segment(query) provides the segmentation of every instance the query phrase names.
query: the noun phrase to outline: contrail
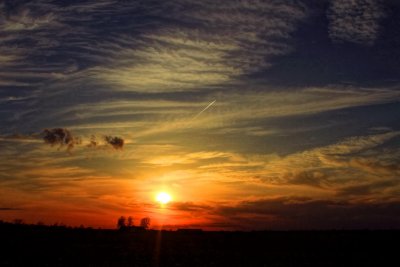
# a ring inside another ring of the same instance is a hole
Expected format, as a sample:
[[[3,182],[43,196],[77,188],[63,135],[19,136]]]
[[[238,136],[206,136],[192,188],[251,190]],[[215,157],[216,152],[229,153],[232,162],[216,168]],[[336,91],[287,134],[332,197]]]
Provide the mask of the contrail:
[[[195,116],[192,118],[194,119],[201,115],[201,114],[213,105],[216,101],[215,99],[214,101],[213,101],[209,104],[201,111]]]

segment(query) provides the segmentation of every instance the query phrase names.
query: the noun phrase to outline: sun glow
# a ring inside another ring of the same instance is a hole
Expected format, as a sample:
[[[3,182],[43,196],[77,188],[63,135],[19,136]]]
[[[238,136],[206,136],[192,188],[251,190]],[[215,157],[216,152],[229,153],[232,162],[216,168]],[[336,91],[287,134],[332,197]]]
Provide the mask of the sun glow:
[[[156,197],[156,201],[160,203],[161,204],[166,204],[170,202],[171,200],[171,196],[167,193],[163,192],[159,192],[161,193],[158,193]]]

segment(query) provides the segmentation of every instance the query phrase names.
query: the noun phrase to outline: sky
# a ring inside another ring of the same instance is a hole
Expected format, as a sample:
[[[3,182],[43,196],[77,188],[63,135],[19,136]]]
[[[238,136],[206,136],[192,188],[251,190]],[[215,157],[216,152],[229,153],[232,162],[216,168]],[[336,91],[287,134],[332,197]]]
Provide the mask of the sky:
[[[400,220],[400,2],[396,0],[140,0],[64,0],[41,0],[35,1],[1,0],[0,5],[0,219],[8,221],[19,218],[29,223],[39,222],[115,228],[118,216],[133,216],[136,224],[144,216],[151,217],[151,227],[169,229],[194,227],[209,230],[375,229],[399,228]],[[164,206],[154,201],[157,192],[168,192],[173,200]]]

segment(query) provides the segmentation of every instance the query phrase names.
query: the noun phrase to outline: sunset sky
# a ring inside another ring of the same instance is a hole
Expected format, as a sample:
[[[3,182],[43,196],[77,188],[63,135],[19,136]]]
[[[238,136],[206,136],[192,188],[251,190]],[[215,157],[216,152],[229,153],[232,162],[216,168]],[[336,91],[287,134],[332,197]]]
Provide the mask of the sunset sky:
[[[137,224],[142,217],[150,216],[153,228],[195,227],[212,230],[386,228],[400,227],[400,1],[392,0],[124,0],[40,0],[36,1],[0,0],[0,219],[8,221],[19,218],[29,223],[43,222],[115,228],[118,216],[133,216]],[[158,192],[169,193],[173,200],[163,206],[155,201]],[[60,140],[45,139],[58,128],[66,135]]]

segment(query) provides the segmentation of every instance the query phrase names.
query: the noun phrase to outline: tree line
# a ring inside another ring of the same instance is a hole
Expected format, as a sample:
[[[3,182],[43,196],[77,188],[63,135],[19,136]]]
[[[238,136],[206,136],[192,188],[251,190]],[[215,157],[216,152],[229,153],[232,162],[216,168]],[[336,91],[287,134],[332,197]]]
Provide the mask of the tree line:
[[[0,226],[9,227],[7,226],[24,227],[46,228],[69,229],[86,229],[90,230],[94,228],[91,227],[86,227],[83,225],[73,227],[65,224],[56,222],[56,223],[47,225],[40,221],[35,224],[30,224],[26,223],[23,219],[15,219],[10,222],[0,220]],[[149,217],[145,217],[141,219],[138,226],[134,225],[134,220],[132,216],[127,217],[122,216],[117,219],[117,230],[126,230],[141,231],[148,230],[150,225],[150,221],[151,221]]]
[[[129,217],[122,216],[118,218],[117,223],[117,229],[120,230],[146,230],[149,228],[150,224],[150,219],[149,217],[145,217],[140,220],[140,222],[139,226],[135,226],[133,217],[129,216]]]

